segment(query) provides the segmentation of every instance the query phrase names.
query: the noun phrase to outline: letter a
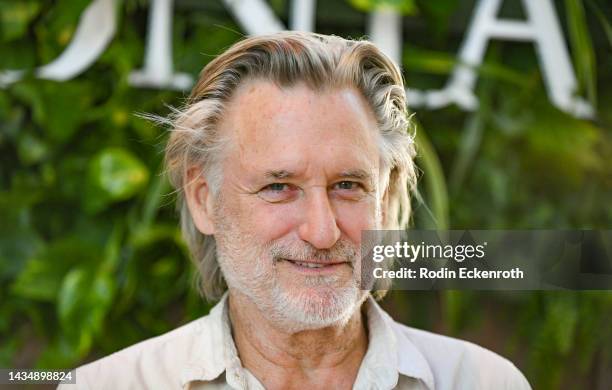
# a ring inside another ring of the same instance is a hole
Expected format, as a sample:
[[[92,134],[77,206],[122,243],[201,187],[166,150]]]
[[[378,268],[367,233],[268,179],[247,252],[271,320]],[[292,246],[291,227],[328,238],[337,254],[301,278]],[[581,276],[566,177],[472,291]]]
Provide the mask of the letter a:
[[[473,91],[477,77],[473,68],[481,65],[489,40],[493,38],[510,40],[531,41],[535,44],[547,91],[552,103],[562,110],[579,117],[590,117],[594,115],[593,108],[583,99],[573,96],[577,88],[577,82],[553,5],[550,0],[521,0],[527,15],[527,20],[522,22],[497,18],[503,0],[480,0],[477,4],[472,23],[467,33],[467,37],[462,45],[458,56],[462,64],[456,66],[446,87],[442,90],[425,92],[423,96],[419,96],[428,107],[437,108],[454,102],[464,109],[473,110],[479,105]]]

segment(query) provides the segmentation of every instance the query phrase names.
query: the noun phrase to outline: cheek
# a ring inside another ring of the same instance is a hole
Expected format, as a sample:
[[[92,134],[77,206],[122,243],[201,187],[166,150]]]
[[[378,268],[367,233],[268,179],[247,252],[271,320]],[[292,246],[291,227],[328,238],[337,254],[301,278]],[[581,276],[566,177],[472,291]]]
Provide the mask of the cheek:
[[[263,204],[260,202],[256,202],[250,204],[245,211],[245,216],[249,219],[248,223],[251,228],[252,233],[266,243],[284,236],[291,232],[298,224],[297,217],[298,213],[295,205],[289,204]]]
[[[363,230],[374,230],[376,227],[376,211],[374,202],[362,202],[358,203],[341,203],[336,206],[337,225],[344,234],[353,242],[357,244],[361,243],[361,234]]]

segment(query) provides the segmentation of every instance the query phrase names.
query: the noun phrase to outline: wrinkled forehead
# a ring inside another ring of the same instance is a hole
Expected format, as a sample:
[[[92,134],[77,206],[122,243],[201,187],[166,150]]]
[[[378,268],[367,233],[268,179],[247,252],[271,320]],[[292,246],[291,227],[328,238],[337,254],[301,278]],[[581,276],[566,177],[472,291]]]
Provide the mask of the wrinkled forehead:
[[[239,87],[227,107],[223,119],[219,125],[220,129],[230,140],[229,153],[251,168],[264,167],[269,168],[273,164],[306,166],[314,162],[341,169],[379,169],[379,133],[374,115],[366,100],[356,88],[338,88],[315,91],[302,84],[282,88],[271,82],[256,80],[250,80]]]

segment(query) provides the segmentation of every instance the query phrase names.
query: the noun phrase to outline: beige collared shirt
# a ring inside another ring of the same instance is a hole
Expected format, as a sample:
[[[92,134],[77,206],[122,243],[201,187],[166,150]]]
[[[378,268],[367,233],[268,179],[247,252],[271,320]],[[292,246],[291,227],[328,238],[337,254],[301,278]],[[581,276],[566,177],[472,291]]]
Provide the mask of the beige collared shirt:
[[[76,376],[76,385],[60,385],[60,390],[83,389],[240,389],[259,390],[265,387],[246,369],[242,367],[231,335],[226,294],[208,315],[163,335],[147,340],[77,369]],[[365,302],[369,339],[368,348],[359,370],[353,389],[357,390],[374,389],[416,389],[423,390],[470,389],[519,390],[531,388],[519,370],[509,361],[490,351],[471,343],[404,326],[395,322],[371,297]]]

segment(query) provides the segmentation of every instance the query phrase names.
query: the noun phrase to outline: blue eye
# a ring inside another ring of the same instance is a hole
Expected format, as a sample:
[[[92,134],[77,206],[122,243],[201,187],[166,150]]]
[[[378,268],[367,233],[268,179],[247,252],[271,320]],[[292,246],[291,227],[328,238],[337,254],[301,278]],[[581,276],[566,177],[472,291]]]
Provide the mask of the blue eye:
[[[333,189],[333,193],[341,199],[357,201],[362,199],[366,195],[366,191],[364,185],[358,182],[352,181],[341,181],[334,184]]]
[[[279,192],[285,190],[287,186],[287,184],[283,183],[273,183],[269,185],[265,187],[265,189],[273,191],[277,191]]]
[[[268,202],[274,203],[279,202],[285,202],[296,198],[299,194],[299,190],[296,186],[286,183],[271,183],[262,188],[258,193],[258,196],[262,199]]]
[[[355,189],[355,188],[358,184],[358,183],[350,181],[343,181],[336,184],[339,189],[346,190],[350,190]]]

